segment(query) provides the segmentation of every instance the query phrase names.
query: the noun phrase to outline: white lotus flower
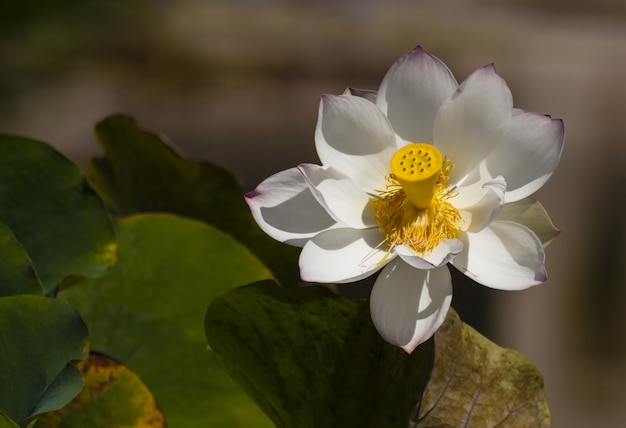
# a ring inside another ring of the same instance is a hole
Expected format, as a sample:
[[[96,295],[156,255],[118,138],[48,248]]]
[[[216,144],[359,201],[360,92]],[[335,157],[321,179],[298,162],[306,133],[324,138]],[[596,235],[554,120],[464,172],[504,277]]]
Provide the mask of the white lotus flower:
[[[343,96],[323,95],[315,135],[316,149],[322,165],[305,164],[277,173],[264,181],[245,197],[260,228],[276,239],[302,248],[299,265],[303,281],[337,283],[356,281],[381,270],[371,294],[371,315],[376,328],[387,341],[410,352],[434,334],[445,318],[452,299],[452,283],[446,264],[450,263],[480,284],[497,289],[520,290],[546,281],[543,246],[557,234],[542,206],[527,197],[540,188],[553,173],[562,152],[564,134],[563,121],[513,108],[510,90],[491,64],[477,70],[459,85],[445,64],[418,47],[392,65],[377,92],[348,90]]]

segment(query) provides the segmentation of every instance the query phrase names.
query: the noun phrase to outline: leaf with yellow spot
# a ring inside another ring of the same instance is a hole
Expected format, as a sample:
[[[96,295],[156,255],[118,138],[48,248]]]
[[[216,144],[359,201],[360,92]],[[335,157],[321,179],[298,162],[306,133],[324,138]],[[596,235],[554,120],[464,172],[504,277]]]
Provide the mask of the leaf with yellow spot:
[[[137,428],[148,427],[155,428],[166,427],[165,419],[151,392],[133,371],[114,359],[99,353],[91,353],[88,359],[77,365],[83,374],[84,382],[83,390],[69,404],[59,411],[49,413],[40,418],[37,423],[37,428],[75,428],[93,426],[127,428]]]
[[[140,128],[132,117],[117,115],[107,118],[96,125],[95,132],[106,156],[93,159],[88,164],[86,174],[90,182],[114,214],[122,216],[142,212],[167,212],[203,221],[227,233],[245,245],[272,270],[275,276],[285,284],[290,284],[299,279],[297,265],[300,249],[276,241],[265,234],[256,224],[244,199],[239,181],[231,172],[213,163],[196,161],[186,158],[173,148],[160,136]]]
[[[0,427],[10,426],[7,418],[24,426],[38,415],[61,408],[73,399],[82,388],[82,375],[72,362],[87,357],[89,341],[87,328],[77,310],[70,304],[55,299],[30,295],[0,297],[0,410],[6,417],[0,417]]]
[[[229,236],[202,222],[166,214],[140,214],[116,221],[119,245],[118,262],[104,277],[89,280],[60,292],[58,298],[72,301],[80,311],[90,329],[91,348],[117,358],[137,374],[152,392],[170,425],[177,428],[209,427],[214,428],[250,427],[263,428],[271,426],[270,422],[230,377],[213,365],[208,354],[202,321],[208,304],[218,295],[243,283],[271,277],[271,272],[251,253]]]

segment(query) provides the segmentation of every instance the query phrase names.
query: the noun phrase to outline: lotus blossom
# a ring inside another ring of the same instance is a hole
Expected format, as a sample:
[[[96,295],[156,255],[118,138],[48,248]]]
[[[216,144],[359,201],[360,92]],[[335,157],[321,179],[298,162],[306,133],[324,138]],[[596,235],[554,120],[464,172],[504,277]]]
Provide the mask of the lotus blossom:
[[[474,71],[460,86],[444,63],[418,47],[397,61],[388,71],[377,92],[350,89],[340,96],[322,95],[314,140],[321,165],[304,164],[278,173],[268,178],[245,197],[260,228],[277,240],[302,247],[299,264],[302,279],[309,282],[340,283],[356,281],[380,271],[370,295],[371,316],[379,333],[389,342],[409,352],[431,337],[444,320],[452,300],[452,283],[448,263],[482,285],[501,290],[521,290],[546,281],[544,247],[558,233],[540,203],[528,198],[548,180],[560,159],[564,137],[563,121],[513,108],[511,91],[491,64]]]

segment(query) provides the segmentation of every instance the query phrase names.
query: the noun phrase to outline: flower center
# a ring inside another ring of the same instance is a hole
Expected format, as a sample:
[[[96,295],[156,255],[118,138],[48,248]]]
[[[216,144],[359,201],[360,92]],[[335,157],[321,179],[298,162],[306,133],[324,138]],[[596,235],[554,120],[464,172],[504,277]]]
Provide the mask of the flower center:
[[[391,173],[387,178],[386,189],[378,191],[369,201],[380,229],[385,235],[385,240],[390,250],[399,245],[407,246],[419,254],[430,253],[442,240],[458,237],[461,218],[459,212],[448,200],[455,195],[447,183],[452,164],[433,146],[426,143],[415,143],[404,146],[394,153],[391,160]]]
[[[401,186],[410,202],[418,209],[426,209],[430,204],[434,194],[436,184],[443,165],[443,159],[441,154],[434,146],[424,143],[415,143],[404,146],[393,154],[391,161],[391,167],[392,173]]]

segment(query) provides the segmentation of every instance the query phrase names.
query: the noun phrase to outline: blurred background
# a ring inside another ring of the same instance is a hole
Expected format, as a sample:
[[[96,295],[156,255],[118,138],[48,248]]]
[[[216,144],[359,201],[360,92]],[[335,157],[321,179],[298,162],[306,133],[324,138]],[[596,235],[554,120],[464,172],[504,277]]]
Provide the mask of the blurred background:
[[[543,373],[555,427],[618,427],[626,421],[626,191],[626,2],[618,0],[510,0],[427,0],[423,1],[323,0],[137,1],[33,0],[0,4],[0,132],[20,134],[50,142],[82,166],[100,151],[92,132],[95,123],[114,112],[133,115],[143,127],[164,134],[191,158],[216,162],[235,171],[248,191],[270,174],[303,162],[318,162],[312,144],[320,93],[341,93],[348,86],[376,89],[391,64],[419,43],[445,62],[460,82],[475,69],[491,61],[510,86],[516,106],[565,119],[567,144],[555,175],[537,195],[563,233],[547,248],[548,283],[523,292],[499,292],[472,284],[456,285],[454,303],[464,319],[500,345],[517,349],[533,361]]]

